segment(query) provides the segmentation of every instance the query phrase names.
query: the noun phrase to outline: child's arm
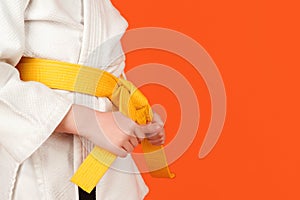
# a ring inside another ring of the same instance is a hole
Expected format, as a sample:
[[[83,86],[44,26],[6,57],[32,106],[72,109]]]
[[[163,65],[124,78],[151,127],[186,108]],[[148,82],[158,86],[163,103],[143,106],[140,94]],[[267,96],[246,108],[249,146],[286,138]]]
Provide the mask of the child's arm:
[[[25,82],[21,81],[17,70],[14,66],[18,63],[23,54],[25,41],[24,26],[24,12],[29,0],[1,0],[0,7],[0,97],[0,146],[3,147],[16,162],[21,163],[26,159],[48,138],[70,109],[72,102],[40,83],[34,82]]]
[[[99,112],[84,106],[77,105],[73,105],[70,110],[62,121],[55,130],[61,132],[80,135],[89,139],[99,146],[119,156],[125,156],[129,153],[133,151],[135,146],[138,144],[138,139],[141,140],[147,135],[151,136],[151,140],[158,145],[162,144],[161,135],[162,135],[164,139],[164,133],[162,125],[158,120],[160,120],[159,115],[154,117],[155,122],[142,126],[137,124],[119,112]]]

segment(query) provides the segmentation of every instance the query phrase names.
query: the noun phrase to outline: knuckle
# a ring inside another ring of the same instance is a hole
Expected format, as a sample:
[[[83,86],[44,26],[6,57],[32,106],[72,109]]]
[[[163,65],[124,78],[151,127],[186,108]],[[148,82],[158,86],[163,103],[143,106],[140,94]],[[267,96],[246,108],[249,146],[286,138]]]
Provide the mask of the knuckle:
[[[128,151],[128,153],[131,153],[133,150],[131,147]]]
[[[125,140],[120,139],[117,143],[116,141],[116,146],[120,148],[122,147],[125,141]]]
[[[120,138],[122,142],[123,143],[129,140],[130,136],[126,134],[123,134],[121,138]]]
[[[127,153],[123,152],[121,153],[117,156],[124,158],[127,156]]]
[[[160,132],[158,135],[159,137],[163,137],[164,136],[164,132]]]

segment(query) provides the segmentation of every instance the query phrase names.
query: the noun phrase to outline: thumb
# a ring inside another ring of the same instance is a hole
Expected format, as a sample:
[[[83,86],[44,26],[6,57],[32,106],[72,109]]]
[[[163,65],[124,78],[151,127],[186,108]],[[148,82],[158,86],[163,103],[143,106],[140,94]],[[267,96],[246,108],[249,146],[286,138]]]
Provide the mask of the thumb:
[[[136,126],[135,131],[134,130],[136,137],[137,137],[141,139],[147,138],[157,134],[157,132],[160,132],[163,128],[163,126],[155,122],[153,123],[148,123],[150,124]]]

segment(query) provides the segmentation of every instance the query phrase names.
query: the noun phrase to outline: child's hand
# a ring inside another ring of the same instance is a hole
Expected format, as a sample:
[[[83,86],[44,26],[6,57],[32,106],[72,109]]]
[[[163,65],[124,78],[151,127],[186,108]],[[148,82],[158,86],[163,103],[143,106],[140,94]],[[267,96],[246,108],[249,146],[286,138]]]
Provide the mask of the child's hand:
[[[146,133],[146,136],[150,143],[154,145],[160,145],[164,144],[165,140],[164,122],[158,114],[154,112],[153,115],[153,119],[151,123],[157,127],[157,131],[155,132],[150,132]]]
[[[158,131],[161,132],[161,126],[157,126],[157,123],[152,123],[145,125],[140,126],[119,112],[99,112],[84,106],[77,105],[73,105],[69,112],[62,121],[60,125],[56,129],[57,132],[64,132],[68,133],[75,134],[85,137],[91,141],[96,145],[107,150],[116,155],[121,157],[125,157],[128,153],[132,152],[138,143],[138,138],[142,139],[150,135],[156,137]],[[156,139],[154,143],[157,143]]]

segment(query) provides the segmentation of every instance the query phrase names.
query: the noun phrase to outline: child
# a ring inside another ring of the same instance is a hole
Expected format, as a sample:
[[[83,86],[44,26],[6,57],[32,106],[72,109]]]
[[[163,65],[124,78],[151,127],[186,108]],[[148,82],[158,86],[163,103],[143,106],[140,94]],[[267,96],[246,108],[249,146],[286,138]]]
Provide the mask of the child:
[[[90,199],[113,200],[118,199],[139,200],[144,198],[148,191],[147,187],[139,174],[129,173],[138,171],[129,153],[133,151],[138,142],[146,135],[153,135],[149,139],[152,144],[159,145],[164,142],[164,133],[159,116],[155,115],[154,122],[144,126],[138,125],[128,118],[118,112],[112,112],[111,103],[107,98],[94,96],[57,89],[51,89],[41,83],[32,81],[25,82],[20,79],[19,72],[15,67],[22,57],[28,57],[49,59],[90,66],[105,70],[118,77],[122,74],[124,67],[124,57],[115,61],[113,65],[105,66],[103,60],[109,60],[114,57],[114,53],[122,51],[118,35],[122,35],[127,27],[127,22],[113,6],[109,0],[1,0],[0,7],[0,170],[0,200],[7,200],[13,199],[18,200],[29,199],[34,200],[47,199],[52,200],[81,199]],[[107,150],[119,156],[101,180],[94,191],[89,195],[70,182],[71,177],[91,150],[94,144]],[[98,51],[98,47],[110,38],[115,38],[113,45],[104,45],[105,48]],[[94,51],[98,53],[92,58],[93,62],[87,62]]]

